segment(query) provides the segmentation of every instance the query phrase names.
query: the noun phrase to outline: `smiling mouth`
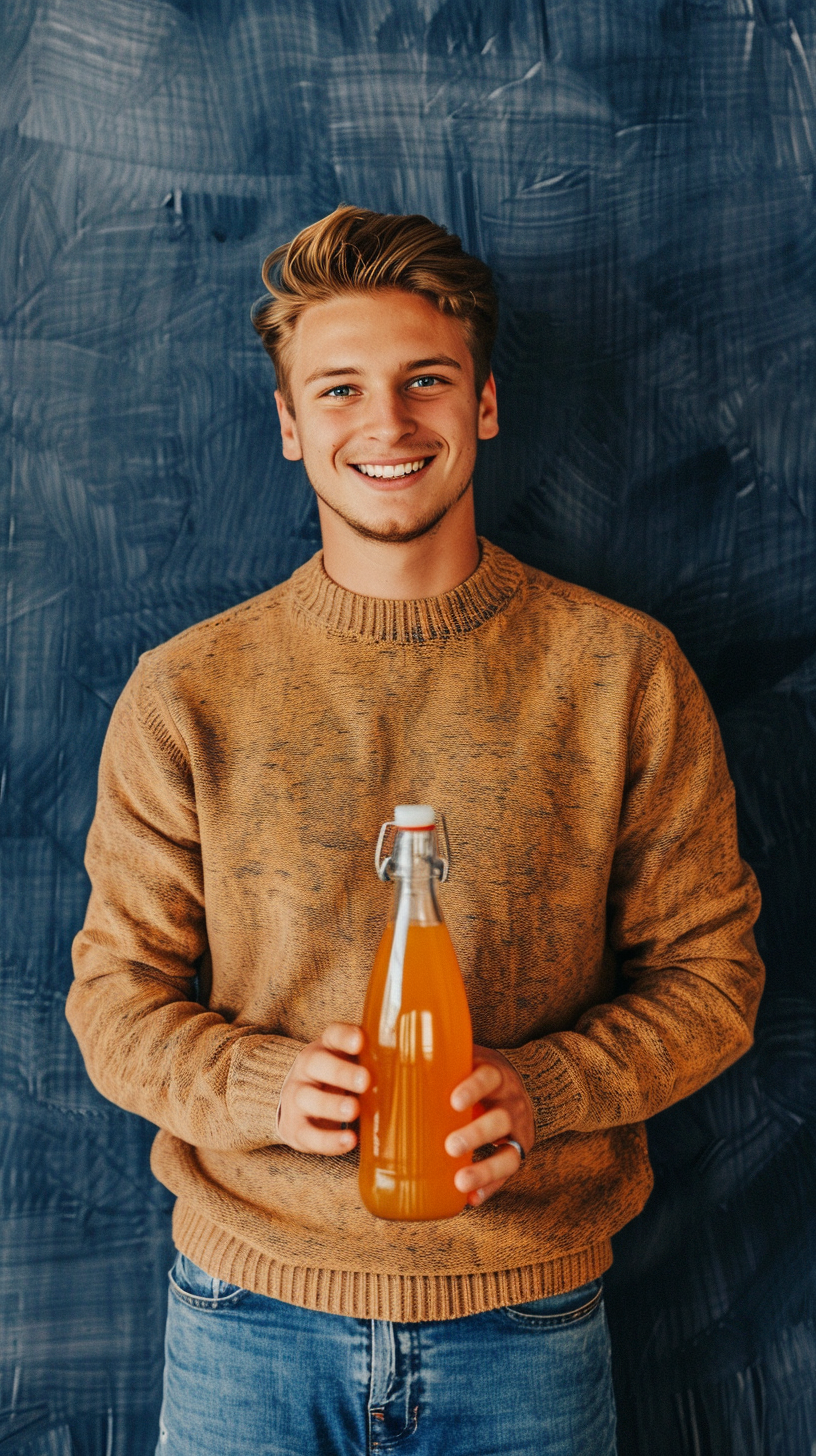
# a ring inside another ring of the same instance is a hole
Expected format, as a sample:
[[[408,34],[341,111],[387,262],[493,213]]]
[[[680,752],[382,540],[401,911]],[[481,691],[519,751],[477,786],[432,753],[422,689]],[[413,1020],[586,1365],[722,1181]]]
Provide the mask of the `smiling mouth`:
[[[371,463],[352,463],[352,468],[358,472],[370,478],[383,479],[397,479],[407,477],[418,473],[428,465],[436,457],[432,456],[425,456],[411,461],[397,462],[391,464]]]

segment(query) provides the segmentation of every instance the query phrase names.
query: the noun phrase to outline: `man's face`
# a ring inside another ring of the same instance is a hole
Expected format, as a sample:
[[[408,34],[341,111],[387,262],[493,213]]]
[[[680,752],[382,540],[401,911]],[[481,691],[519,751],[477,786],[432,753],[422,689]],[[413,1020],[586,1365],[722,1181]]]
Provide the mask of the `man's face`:
[[[498,431],[495,390],[492,375],[478,400],[475,393],[473,364],[462,325],[420,297],[396,289],[350,294],[307,307],[297,322],[291,354],[290,381],[293,413],[278,391],[276,395],[286,459],[303,459],[310,482],[322,503],[362,537],[389,542],[411,541],[432,529],[470,488],[478,439],[492,438]]]

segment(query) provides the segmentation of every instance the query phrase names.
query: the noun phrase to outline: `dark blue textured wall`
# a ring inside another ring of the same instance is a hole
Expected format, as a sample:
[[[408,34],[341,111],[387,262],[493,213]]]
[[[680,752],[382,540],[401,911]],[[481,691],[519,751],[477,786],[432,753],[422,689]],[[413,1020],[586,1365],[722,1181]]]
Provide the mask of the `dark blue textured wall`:
[[[657,1188],[644,1214],[620,1236],[609,1289],[624,1456],[801,1456],[816,1443],[816,1065],[814,740],[816,736],[816,571],[814,565],[816,230],[816,8],[807,0],[251,0],[4,0],[0,46],[0,267],[4,725],[2,793],[2,1247],[0,1251],[0,1451],[9,1456],[148,1456],[155,1443],[170,1199],[147,1170],[152,1129],[106,1103],[92,1090],[63,1016],[72,941],[88,894],[82,859],[106,719],[138,653],[189,624],[282,579],[318,546],[317,520],[304,476],[281,459],[271,405],[272,373],[247,320],[265,252],[343,200],[383,210],[424,211],[455,230],[494,267],[504,310],[496,357],[503,430],[480,458],[481,529],[525,559],[648,610],[671,626],[714,697],[738,789],[744,847],[766,895],[760,935],[770,974],[755,1051],[713,1085],[651,1124]]]

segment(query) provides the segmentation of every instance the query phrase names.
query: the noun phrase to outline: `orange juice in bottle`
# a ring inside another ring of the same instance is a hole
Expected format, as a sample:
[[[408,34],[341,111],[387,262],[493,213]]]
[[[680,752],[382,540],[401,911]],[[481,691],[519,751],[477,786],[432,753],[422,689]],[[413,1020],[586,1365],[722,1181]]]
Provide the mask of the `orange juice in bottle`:
[[[377,858],[378,873],[395,884],[393,909],[374,960],[362,1021],[366,1044],[358,1059],[371,1073],[370,1089],[361,1097],[359,1188],[364,1205],[378,1217],[397,1220],[442,1219],[460,1213],[468,1200],[453,1184],[456,1171],[471,1162],[470,1154],[455,1160],[443,1149],[447,1135],[472,1119],[473,1110],[455,1112],[450,1103],[451,1092],[472,1070],[472,1029],[466,994],[453,945],[438,906],[435,883],[447,875],[447,861],[439,857],[434,810],[428,806],[397,806],[393,827],[396,831],[390,856],[382,862],[379,853],[388,824],[383,826]]]

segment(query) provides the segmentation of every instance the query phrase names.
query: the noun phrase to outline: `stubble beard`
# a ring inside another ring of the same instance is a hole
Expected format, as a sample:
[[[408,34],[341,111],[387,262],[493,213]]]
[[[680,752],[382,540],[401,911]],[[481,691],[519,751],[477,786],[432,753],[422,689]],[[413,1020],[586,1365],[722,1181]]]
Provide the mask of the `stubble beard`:
[[[462,486],[453,498],[439,505],[409,526],[401,526],[396,523],[385,524],[381,527],[373,527],[357,519],[324,496],[316,486],[311,482],[316,495],[332,512],[338,516],[358,535],[364,539],[391,544],[405,544],[432,532],[449,512],[466,494],[472,485],[472,475]]]

